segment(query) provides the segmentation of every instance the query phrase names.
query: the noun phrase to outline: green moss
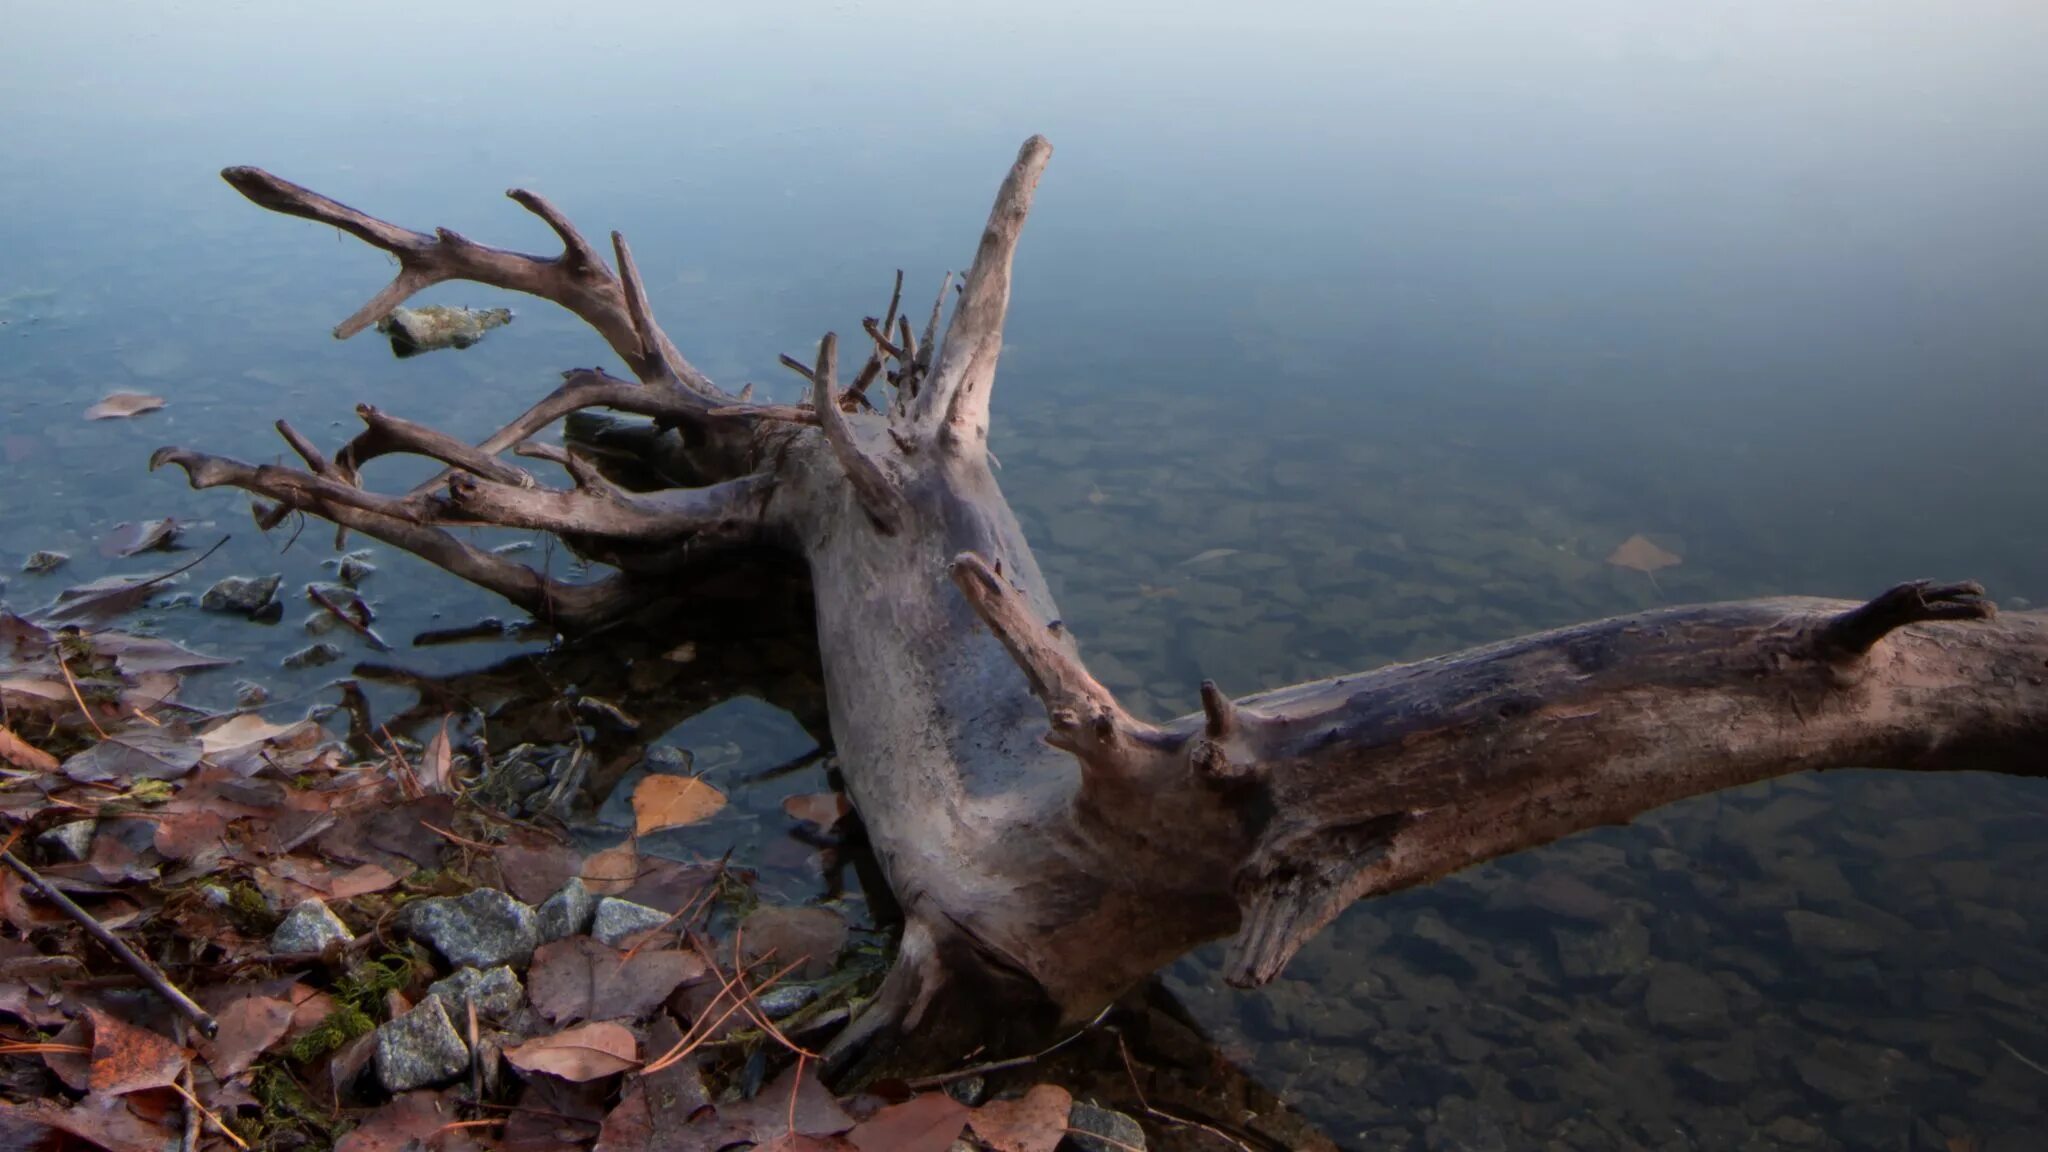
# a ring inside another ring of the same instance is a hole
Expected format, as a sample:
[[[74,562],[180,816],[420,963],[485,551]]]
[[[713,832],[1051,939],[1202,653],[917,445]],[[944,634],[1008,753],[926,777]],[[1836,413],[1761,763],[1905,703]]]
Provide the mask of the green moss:
[[[253,883],[243,880],[232,883],[228,889],[228,907],[231,913],[246,926],[266,933],[277,925],[278,919],[261,891]]]
[[[254,1149],[331,1146],[339,1131],[335,1121],[316,1105],[292,1074],[278,1062],[266,1061],[255,1065],[249,1090],[260,1106],[260,1112],[253,1118],[233,1117],[226,1122]]]
[[[376,1024],[368,1013],[355,1004],[343,1001],[336,1006],[321,1022],[293,1041],[288,1052],[295,1062],[306,1063],[337,1049],[372,1030]]]

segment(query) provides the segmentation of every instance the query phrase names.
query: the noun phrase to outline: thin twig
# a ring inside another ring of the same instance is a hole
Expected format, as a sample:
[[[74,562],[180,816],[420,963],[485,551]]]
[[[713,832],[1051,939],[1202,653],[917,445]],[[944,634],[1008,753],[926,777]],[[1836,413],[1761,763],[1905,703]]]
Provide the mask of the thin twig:
[[[316,585],[308,585],[305,590],[309,600],[332,615],[345,626],[361,637],[377,651],[390,652],[392,647],[364,623],[358,621],[330,598],[320,592]]]
[[[215,1019],[173,984],[151,963],[131,948],[91,915],[10,851],[0,852],[0,861],[12,869],[68,917],[76,922],[208,1037],[214,1036],[219,1028]]]
[[[188,1105],[194,1109],[239,1148],[248,1150],[250,1146],[215,1114],[206,1108],[193,1093],[174,1080],[169,1086],[185,1099]],[[188,1067],[187,1075],[191,1075]]]
[[[64,679],[81,711],[99,737],[103,740],[108,738],[107,732],[101,727],[85,702],[61,650],[55,650],[54,654]]]
[[[1110,1013],[1115,1006],[1111,1004],[1078,1030],[1037,1053],[961,1068],[949,1072],[906,1081],[906,1085],[913,1090],[921,1091],[972,1077],[1029,1065],[1072,1043],[1100,1024]]]

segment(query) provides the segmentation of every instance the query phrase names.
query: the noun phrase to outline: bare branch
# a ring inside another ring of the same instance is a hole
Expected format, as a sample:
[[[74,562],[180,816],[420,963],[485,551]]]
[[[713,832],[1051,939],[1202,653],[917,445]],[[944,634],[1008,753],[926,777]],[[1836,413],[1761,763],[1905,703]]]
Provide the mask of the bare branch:
[[[459,473],[449,476],[445,505],[453,514],[487,523],[573,535],[586,535],[658,543],[677,542],[694,535],[732,535],[756,531],[762,522],[774,481],[762,473],[703,488],[666,490],[642,494],[613,491],[607,494],[502,485]]]
[[[810,374],[813,384],[813,406],[827,442],[860,503],[877,529],[885,535],[894,535],[908,519],[909,509],[896,483],[860,445],[847,416],[837,404],[836,375],[836,335],[828,332],[821,341],[816,369]]]
[[[621,491],[592,464],[575,453],[563,447],[542,442],[524,441],[514,447],[514,453],[523,457],[546,460],[559,464],[567,472],[578,489],[600,494],[609,494]]]
[[[445,433],[383,412],[368,404],[358,404],[355,411],[368,427],[344,447],[336,462],[348,482],[359,482],[359,466],[362,461],[378,456],[395,453],[418,455],[438,460],[452,467],[504,484],[531,486],[537,483],[532,475]]]
[[[1051,153],[1051,145],[1041,136],[1028,139],[1000,189],[938,357],[917,398],[916,422],[926,433],[958,447],[973,446],[977,451],[986,441],[989,400],[1002,345],[1003,328],[1009,297],[1013,255],[1038,182]]]
[[[548,579],[530,568],[477,548],[424,521],[428,510],[414,498],[399,500],[365,493],[350,486],[286,468],[251,465],[226,458],[165,447],[151,456],[151,468],[173,463],[184,469],[193,488],[233,486],[317,515],[410,552],[499,595],[538,618],[570,630],[586,630],[617,618],[647,602],[647,594],[622,575],[590,584],[574,585]]]
[[[693,392],[710,397],[723,398],[724,394],[707,377],[684,358],[656,322],[644,285],[623,234],[614,230],[612,237],[630,319],[638,338],[640,354],[649,364],[660,364],[666,376]]]
[[[1127,755],[1132,741],[1150,741],[1156,730],[1132,718],[1086,668],[1065,631],[1046,625],[1017,589],[981,556],[964,552],[951,561],[951,576],[975,611],[1006,648],[1045,707],[1050,724],[1046,742],[1075,754],[1091,767],[1113,770]]]
[[[393,225],[254,167],[234,167],[223,170],[222,177],[251,201],[270,210],[331,225],[399,258],[400,270],[393,282],[335,329],[337,339],[352,336],[377,322],[415,293],[434,284],[461,279],[536,296],[561,305],[593,327],[644,383],[675,384],[710,395],[718,394],[707,378],[688,365],[649,318],[645,326],[636,324],[625,286],[563,215],[541,196],[514,188],[507,195],[548,224],[565,243],[562,255],[542,257],[479,244],[445,228],[430,235]]]

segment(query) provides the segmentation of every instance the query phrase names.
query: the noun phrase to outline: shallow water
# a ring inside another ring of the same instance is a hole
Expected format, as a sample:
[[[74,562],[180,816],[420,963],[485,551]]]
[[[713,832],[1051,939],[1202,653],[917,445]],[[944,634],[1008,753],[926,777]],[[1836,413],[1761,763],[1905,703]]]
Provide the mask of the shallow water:
[[[343,24],[260,6],[13,11],[0,65],[0,597],[27,607],[93,575],[166,567],[165,558],[103,559],[95,543],[119,521],[179,516],[197,545],[233,536],[187,587],[233,571],[321,579],[331,533],[257,535],[240,499],[142,471],[149,449],[171,442],[269,460],[278,415],[330,446],[346,436],[358,401],[479,436],[604,348],[561,312],[460,285],[424,298],[520,313],[475,349],[398,361],[371,335],[338,345],[325,334],[390,274],[380,253],[246,205],[212,173],[252,162],[398,221],[539,248],[546,233],[495,193],[515,183],[545,191],[591,232],[627,230],[670,334],[716,379],[796,395],[774,358],[880,308],[894,267],[926,287],[968,258],[991,189],[1021,137],[1041,130],[1058,146],[1021,254],[992,442],[1009,492],[1097,673],[1141,713],[1185,712],[1204,675],[1239,693],[1651,604],[1783,592],[1857,596],[1921,574],[1981,578],[2003,602],[2047,597],[2048,390],[2045,15],[2032,4],[1743,4],[1686,14],[1583,1],[1524,12],[1468,6],[1037,6],[1021,16],[930,4],[704,12],[651,6],[543,18],[483,5],[357,5]],[[1175,986],[1232,1051],[1350,1147],[2019,1149],[2048,1146],[2048,976],[2043,975],[2048,786],[1977,776],[1921,779],[1841,772],[1700,800],[1352,911],[1264,993],[1224,991],[1205,952],[1175,969]],[[286,673],[275,662],[308,642],[298,601],[269,629],[185,609],[153,614],[163,629],[245,657],[249,668],[195,678],[194,694],[217,704],[249,673],[303,708],[349,663]],[[503,611],[465,586],[381,549],[368,591],[391,639]],[[1638,531],[1685,559],[1650,580],[1601,561]],[[446,673],[519,653],[508,643],[400,652],[404,664]],[[84,407],[119,389],[159,393],[169,406],[131,421],[84,422]],[[774,856],[759,824],[792,778],[736,811],[732,841]],[[801,737],[744,726],[750,767],[776,763]],[[14,571],[37,548],[73,554],[55,576]]]

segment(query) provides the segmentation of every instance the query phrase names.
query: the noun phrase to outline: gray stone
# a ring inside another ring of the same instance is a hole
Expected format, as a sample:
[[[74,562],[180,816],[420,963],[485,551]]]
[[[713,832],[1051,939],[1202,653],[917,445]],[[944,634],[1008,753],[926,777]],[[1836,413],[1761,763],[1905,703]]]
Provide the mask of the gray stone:
[[[1825,1099],[1844,1105],[1881,1099],[1890,1089],[1893,1076],[1905,1059],[1897,1051],[1850,1044],[1831,1039],[1821,1039],[1810,1052],[1794,1058],[1793,1064],[1800,1080]]]
[[[479,888],[461,897],[420,900],[406,907],[400,918],[400,928],[430,944],[452,965],[487,968],[510,963],[522,966],[529,960],[538,943],[537,917],[534,909],[500,890]]]
[[[321,900],[315,898],[302,901],[284,918],[270,938],[269,947],[275,953],[321,953],[332,943],[347,943],[355,939],[349,929]]]
[[[340,659],[343,654],[340,648],[330,643],[321,642],[298,650],[284,657],[282,663],[285,668],[295,670],[322,666]]]
[[[1780,1116],[1765,1127],[1764,1134],[1780,1145],[1798,1147],[1818,1146],[1825,1140],[1825,1132],[1818,1126],[1793,1116]]]
[[[37,551],[28,556],[21,569],[27,574],[44,574],[55,570],[68,562],[69,556],[65,553],[50,551]]]
[[[819,985],[806,983],[778,985],[755,996],[755,1005],[771,1019],[780,1019],[801,1010],[816,999],[820,991]]]
[[[539,906],[537,924],[540,943],[545,943],[589,932],[597,901],[579,877],[571,877],[564,886]]]
[[[95,820],[84,820],[58,825],[37,836],[36,843],[72,861],[84,861],[89,855],[97,824]]]
[[[1439,1101],[1436,1108],[1436,1119],[1425,1131],[1425,1146],[1432,1152],[1508,1152],[1507,1134],[1499,1119],[1486,1107],[1473,1100],[1460,1096],[1448,1096]]]
[[[470,1053],[439,998],[428,997],[412,1010],[378,1027],[376,1035],[375,1063],[379,1080],[388,1091],[400,1092],[449,1081],[470,1067]]]
[[[1873,955],[1884,951],[1888,943],[1885,934],[1876,929],[1848,920],[1805,910],[1794,910],[1784,913],[1785,923],[1794,945],[1801,952],[1810,955],[1855,956]]]
[[[1725,992],[1713,978],[1686,965],[1668,961],[1658,965],[1651,973],[1644,1001],[1650,1023],[1658,1029],[1684,1034],[1713,1034],[1725,1031],[1729,1025],[1729,1007]]]
[[[1068,1116],[1068,1132],[1062,1148],[1070,1146],[1077,1152],[1129,1152],[1132,1148],[1141,1151],[1146,1148],[1145,1133],[1135,1120],[1122,1113],[1075,1101]]]
[[[517,975],[506,965],[487,969],[462,967],[446,978],[431,985],[427,990],[426,997],[442,999],[452,1018],[467,1019],[467,1005],[473,1003],[480,1017],[502,1019],[518,1009],[524,1000],[525,990]]]
[[[1553,929],[1561,973],[1571,980],[1598,980],[1620,977],[1642,969],[1650,954],[1650,936],[1647,928],[1633,917],[1629,916],[1605,928],[1594,930]]]
[[[670,914],[648,906],[609,897],[598,899],[592,922],[591,934],[599,940],[614,947],[619,946],[634,934],[663,926],[671,920]]]
[[[232,576],[222,579],[206,590],[200,601],[200,607],[206,611],[235,614],[252,617],[272,604],[282,580],[281,574],[263,577]]]

